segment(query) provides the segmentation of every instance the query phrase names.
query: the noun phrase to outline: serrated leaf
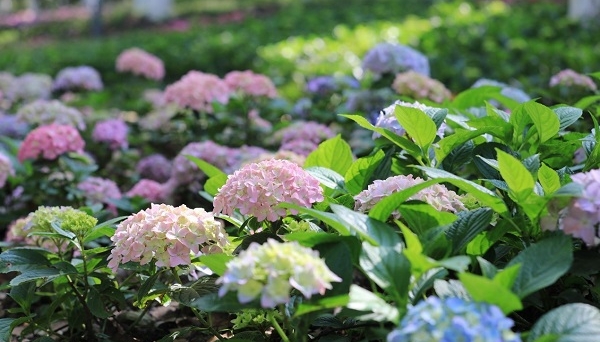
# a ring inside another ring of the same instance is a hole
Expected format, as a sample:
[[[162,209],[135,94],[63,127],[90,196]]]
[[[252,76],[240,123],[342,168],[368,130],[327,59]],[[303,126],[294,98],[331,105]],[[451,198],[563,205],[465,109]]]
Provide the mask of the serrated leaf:
[[[356,195],[367,187],[371,176],[385,156],[385,154],[382,150],[378,150],[374,155],[357,159],[349,168],[344,176],[346,187],[352,195]]]
[[[555,136],[558,132],[560,128],[560,122],[557,114],[547,107],[534,101],[530,101],[523,104],[523,108],[531,119],[537,131],[539,137],[540,143],[543,143]]]
[[[33,268],[25,270],[20,274],[12,279],[9,284],[12,286],[16,286],[22,283],[42,279],[45,281],[49,281],[63,275],[60,270],[53,268]]]
[[[497,150],[497,155],[500,173],[510,189],[515,201],[520,204],[524,203],[529,196],[532,195],[535,183],[531,174],[519,160],[507,153],[498,149]]]
[[[551,285],[570,269],[573,260],[572,243],[570,237],[562,234],[557,234],[531,245],[522,251],[514,258],[509,262],[507,266],[511,266],[517,264],[521,264],[519,274],[513,286],[513,290],[521,299],[536,291]]]
[[[564,106],[553,109],[554,113],[558,116],[559,122],[559,130],[562,131],[577,121],[581,117],[583,113],[582,109],[568,106]]]
[[[480,233],[489,227],[491,221],[494,213],[488,208],[479,208],[472,211],[463,211],[458,214],[458,219],[450,226],[446,232],[446,236],[452,245],[453,253],[457,253],[467,246],[467,244],[471,241]]]
[[[472,131],[461,131],[445,137],[438,142],[437,146],[434,150],[437,163],[442,163],[447,156],[459,146],[473,139],[474,138],[490,132],[492,130],[496,129],[496,127],[486,127],[488,128],[479,129]]]
[[[436,125],[429,116],[419,109],[397,105],[394,109],[394,114],[397,120],[407,133],[424,152],[429,147],[436,137],[437,131]]]
[[[321,143],[318,148],[309,154],[306,159],[304,164],[304,168],[308,168],[314,166],[318,166],[328,168],[342,175],[345,174],[353,162],[354,158],[349,144],[342,139],[341,135],[336,136]]]
[[[412,203],[408,203],[402,204],[399,208],[399,210],[403,219],[411,229],[418,235],[420,235],[432,228],[449,224],[456,220],[457,216],[455,214],[448,212],[440,211],[426,203],[414,202]]]
[[[546,195],[551,194],[558,190],[561,186],[560,179],[557,172],[543,163],[538,171],[538,180],[543,188]]]
[[[92,285],[89,289],[88,294],[86,300],[87,305],[90,311],[93,315],[102,319],[109,318],[110,314],[106,309],[103,302],[100,294],[97,289]]]
[[[562,342],[596,342],[600,333],[600,310],[593,306],[582,303],[573,303],[561,306],[550,311],[543,315],[534,325],[529,334],[529,341],[535,341],[548,335],[552,335],[556,336],[555,341]]]
[[[470,296],[476,301],[480,301],[492,304],[497,306],[506,314],[522,309],[523,306],[518,296],[508,289],[488,278],[468,273],[461,273],[458,277],[467,290]]]

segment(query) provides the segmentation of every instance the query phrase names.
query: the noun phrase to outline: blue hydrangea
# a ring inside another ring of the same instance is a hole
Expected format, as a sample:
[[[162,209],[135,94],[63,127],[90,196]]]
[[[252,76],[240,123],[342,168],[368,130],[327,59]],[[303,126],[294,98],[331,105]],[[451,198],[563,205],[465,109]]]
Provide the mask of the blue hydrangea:
[[[388,43],[380,43],[367,52],[363,59],[362,68],[378,75],[389,73],[394,74],[399,72],[411,70],[430,77],[430,68],[428,58],[420,52],[410,47],[404,45]]]
[[[437,297],[431,297],[410,308],[397,329],[388,334],[387,341],[392,342],[515,342],[521,342],[520,336],[511,330],[514,324],[512,320],[506,317],[498,307],[486,303],[466,301],[460,298],[449,298],[441,299]]]
[[[359,81],[354,78],[346,76],[342,77],[330,76],[319,76],[309,80],[306,85],[306,92],[319,96],[328,96],[336,92],[343,91],[341,90],[351,88],[355,89],[360,87]]]

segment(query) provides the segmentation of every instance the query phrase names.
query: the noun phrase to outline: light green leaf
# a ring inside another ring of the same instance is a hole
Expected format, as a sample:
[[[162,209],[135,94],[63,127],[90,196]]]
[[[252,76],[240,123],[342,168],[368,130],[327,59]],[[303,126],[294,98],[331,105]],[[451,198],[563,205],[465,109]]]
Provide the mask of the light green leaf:
[[[400,245],[401,239],[392,227],[380,221],[374,219],[364,214],[355,211],[340,205],[332,204],[331,209],[349,230],[360,236],[361,240],[369,242],[373,245],[390,246],[394,247]]]
[[[399,320],[399,313],[397,308],[387,303],[386,301],[375,294],[357,285],[352,285],[350,288],[349,297],[349,301],[347,305],[349,309],[366,312],[365,314],[359,316],[358,319],[365,320],[372,320],[382,322],[388,321],[397,324]]]
[[[493,281],[501,285],[505,288],[510,289],[513,285],[519,273],[521,266],[520,264],[514,264],[514,265],[507,267],[495,274]]]
[[[465,287],[472,298],[476,301],[480,301],[492,304],[497,306],[506,314],[522,309],[523,306],[518,296],[500,284],[488,278],[468,273],[459,273],[459,279]]]
[[[349,144],[342,139],[341,135],[339,134],[335,137],[327,140],[321,143],[318,148],[309,154],[306,159],[304,164],[304,168],[308,168],[314,166],[318,166],[328,168],[342,175],[344,175],[353,163],[354,157]]]
[[[349,229],[345,225],[341,219],[336,215],[332,213],[325,212],[318,210],[301,206],[291,203],[282,203],[278,205],[283,208],[294,209],[298,211],[298,212],[307,214],[322,221],[336,230],[340,234],[344,236],[352,235]]]
[[[447,225],[455,221],[458,217],[454,214],[449,212],[439,211],[432,206],[426,203],[412,202],[414,203],[408,203],[402,204],[399,208],[399,210],[403,219],[412,230],[419,235],[423,234],[428,230],[432,228]]]
[[[216,274],[221,276],[225,273],[226,269],[226,264],[235,257],[222,253],[214,253],[210,254],[201,255],[199,258],[200,261]]]
[[[192,155],[185,155],[186,158],[195,163],[198,168],[209,178],[222,175],[226,175],[225,173],[215,166],[203,160]]]
[[[429,116],[419,109],[401,106],[395,106],[394,110],[394,114],[401,126],[405,129],[407,133],[417,144],[424,152],[429,147],[436,137],[437,131],[436,125]]]
[[[511,155],[499,149],[496,149],[500,173],[510,189],[515,201],[520,204],[524,203],[529,196],[532,195],[535,184],[534,180],[531,174],[520,161]]]
[[[356,195],[367,187],[371,176],[377,168],[379,164],[384,158],[386,154],[381,150],[379,150],[373,155],[357,159],[350,167],[344,176],[347,190],[353,195]]]
[[[531,119],[537,131],[539,137],[540,143],[543,143],[556,135],[560,128],[560,122],[557,114],[547,107],[534,101],[530,101],[523,104],[523,108]]]
[[[344,177],[338,173],[328,168],[318,166],[314,166],[306,169],[312,176],[319,180],[320,184],[321,184],[331,189],[340,191],[346,193]]]
[[[561,342],[597,342],[600,335],[600,310],[593,306],[582,303],[573,303],[564,305],[554,309],[543,315],[534,325],[529,335],[529,341],[535,341],[548,335],[553,335],[557,337],[554,341]]]
[[[217,195],[219,190],[226,182],[228,178],[227,174],[222,173],[224,174],[218,174],[207,179],[204,185],[204,191],[206,191],[209,195],[213,196]]]
[[[538,180],[543,188],[546,195],[551,194],[558,190],[561,186],[560,179],[557,172],[543,163],[538,171]]]

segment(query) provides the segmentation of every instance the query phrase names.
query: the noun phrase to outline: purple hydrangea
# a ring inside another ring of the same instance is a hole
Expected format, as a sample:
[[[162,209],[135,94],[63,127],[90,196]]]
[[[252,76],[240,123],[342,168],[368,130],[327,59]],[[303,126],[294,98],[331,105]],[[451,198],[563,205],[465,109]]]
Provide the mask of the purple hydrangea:
[[[466,301],[460,298],[448,298],[442,299],[432,296],[409,308],[408,313],[404,317],[397,328],[387,335],[387,342],[416,342],[429,341],[448,342],[463,341],[467,342],[484,341],[507,342],[520,342],[522,338],[511,330],[514,325],[513,321],[505,316],[498,307],[487,303]]]
[[[55,90],[103,90],[103,84],[99,72],[91,66],[79,66],[77,67],[68,67],[59,71],[54,81],[53,88]]]
[[[344,89],[351,88],[358,89],[360,85],[358,81],[351,77],[319,76],[309,80],[306,85],[306,91],[312,94],[319,96],[327,96]]]
[[[0,136],[6,136],[12,138],[20,139],[26,136],[30,129],[28,124],[18,119],[16,115],[4,115],[0,114]]]
[[[128,125],[121,119],[108,119],[96,123],[92,135],[92,139],[97,142],[107,143],[112,150],[125,149],[128,147],[128,142],[127,138],[128,132]]]
[[[428,58],[420,52],[410,47],[404,45],[388,43],[380,43],[373,47],[364,57],[362,65],[363,69],[377,75],[388,74],[386,73],[395,74],[404,71],[412,70],[430,77],[430,68]]]
[[[162,155],[160,154],[153,154],[141,159],[136,166],[136,172],[143,178],[150,179],[162,183],[166,182],[171,176],[172,162]]]
[[[189,155],[201,159],[215,166],[221,170],[224,170],[235,162],[235,153],[228,147],[220,145],[212,141],[205,141],[203,142],[192,142],[185,146],[176,157],[173,162],[173,166],[171,174],[172,183],[179,185],[185,185],[191,183],[204,177],[204,173],[198,169],[195,163],[190,160],[185,156]]]

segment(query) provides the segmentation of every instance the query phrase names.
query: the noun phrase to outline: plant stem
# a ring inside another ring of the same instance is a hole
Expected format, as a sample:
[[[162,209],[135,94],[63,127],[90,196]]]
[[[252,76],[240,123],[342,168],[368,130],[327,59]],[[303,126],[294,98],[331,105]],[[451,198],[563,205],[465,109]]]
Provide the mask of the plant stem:
[[[220,341],[225,341],[225,340],[217,330],[213,327],[211,323],[210,323],[205,320],[197,309],[190,307],[190,308],[194,314],[199,320],[202,324],[206,326],[209,331]]]
[[[73,290],[75,294],[83,308],[85,313],[85,320],[87,340],[90,341],[97,341],[93,327],[93,316],[86,302],[86,298],[80,293],[75,284],[69,275],[66,276],[68,283]]]
[[[282,328],[277,321],[274,315],[272,314],[268,314],[269,320],[270,322],[273,326],[280,336],[283,342],[288,342],[290,341],[284,330]],[[285,313],[283,313],[284,318],[285,317]]]

